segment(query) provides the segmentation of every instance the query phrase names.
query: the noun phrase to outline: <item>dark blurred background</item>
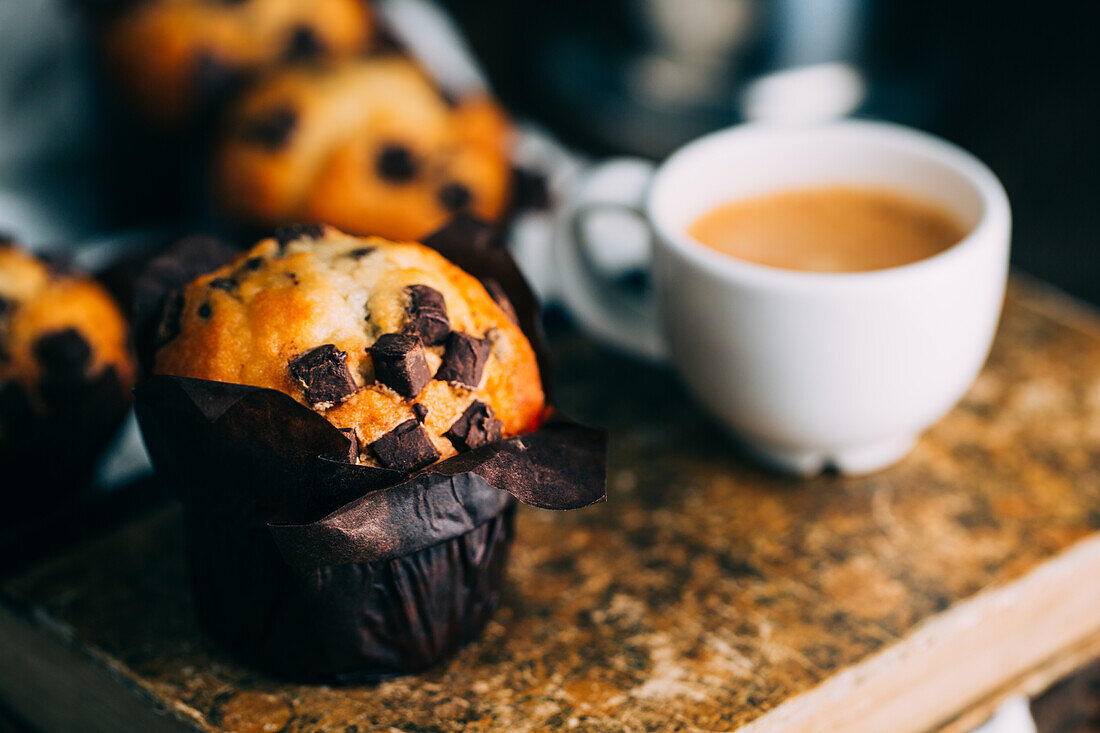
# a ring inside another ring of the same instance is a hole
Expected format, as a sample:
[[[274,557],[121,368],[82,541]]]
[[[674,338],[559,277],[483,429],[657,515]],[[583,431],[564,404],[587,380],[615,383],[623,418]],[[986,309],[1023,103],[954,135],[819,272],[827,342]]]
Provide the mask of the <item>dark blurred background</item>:
[[[1100,164],[1100,4],[1093,2],[1003,0],[899,2],[895,0],[556,0],[547,3],[506,0],[440,0],[459,22],[501,96],[514,111],[549,128],[563,140],[594,156],[631,153],[659,159],[692,137],[748,118],[779,119],[851,114],[897,121],[932,131],[973,151],[993,168],[1007,187],[1015,215],[1014,262],[1020,267],[1100,305],[1100,220],[1096,171]],[[67,213],[79,223],[49,233],[59,241],[80,240],[91,232],[157,224],[192,193],[180,187],[180,172],[199,158],[176,144],[148,174],[130,174],[125,167],[148,157],[141,132],[121,127],[95,93],[97,74],[86,45],[87,29],[73,9],[91,0],[0,0],[0,191],[17,200],[0,200],[0,220],[10,207],[51,199],[40,220],[55,222]]]
[[[563,139],[592,154],[634,153],[659,158],[692,137],[751,116],[753,80],[778,69],[831,64],[775,93],[827,113],[852,92],[850,81],[830,61],[851,64],[865,85],[851,113],[915,125],[954,141],[984,159],[1003,180],[1014,208],[1014,259],[1016,265],[1100,305],[1100,185],[1096,176],[1100,161],[1100,3],[1067,0],[1027,1],[767,0],[566,0],[521,4],[508,0],[447,0],[505,101],[517,111],[545,123]]]

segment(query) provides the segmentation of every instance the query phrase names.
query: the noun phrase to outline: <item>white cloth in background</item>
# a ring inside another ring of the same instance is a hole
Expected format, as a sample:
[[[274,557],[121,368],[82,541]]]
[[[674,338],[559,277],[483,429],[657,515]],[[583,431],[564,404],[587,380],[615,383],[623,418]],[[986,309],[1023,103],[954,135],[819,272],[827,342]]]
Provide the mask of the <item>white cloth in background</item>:
[[[69,241],[93,233],[95,214],[89,193],[95,184],[85,179],[94,131],[93,95],[86,37],[79,18],[67,0],[1,0],[0,5],[0,227],[32,245],[52,241]]]

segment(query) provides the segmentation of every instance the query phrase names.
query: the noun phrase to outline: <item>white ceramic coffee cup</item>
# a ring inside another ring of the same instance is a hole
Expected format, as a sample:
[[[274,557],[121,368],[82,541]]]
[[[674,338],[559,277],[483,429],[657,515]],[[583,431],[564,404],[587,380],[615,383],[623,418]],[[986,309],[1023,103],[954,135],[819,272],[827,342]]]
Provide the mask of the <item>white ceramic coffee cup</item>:
[[[1005,190],[987,167],[964,150],[929,135],[891,124],[850,120],[809,127],[741,126],[711,134],[685,146],[657,168],[636,202],[623,202],[620,193],[585,195],[570,208],[556,250],[563,298],[584,324],[621,347],[649,356],[670,359],[701,404],[726,424],[756,453],[787,471],[811,475],[830,465],[845,473],[865,473],[888,465],[905,456],[922,432],[952,408],[968,388],[986,359],[1000,314],[1007,276],[1011,217]],[[967,238],[939,255],[900,267],[859,273],[820,273],[777,269],[738,260],[703,246],[686,233],[690,224],[709,209],[732,200],[800,186],[837,183],[881,186],[914,194],[945,206],[969,228]],[[582,233],[591,213],[624,206],[642,217],[652,231],[651,294],[639,302],[624,297],[601,275]]]

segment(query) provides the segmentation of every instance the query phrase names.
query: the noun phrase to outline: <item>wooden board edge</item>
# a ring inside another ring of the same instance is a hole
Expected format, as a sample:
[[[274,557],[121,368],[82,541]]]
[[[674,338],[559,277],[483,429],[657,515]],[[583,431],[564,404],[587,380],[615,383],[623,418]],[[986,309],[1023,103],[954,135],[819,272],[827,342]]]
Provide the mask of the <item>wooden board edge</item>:
[[[1100,633],[1078,644],[1059,652],[1034,669],[1005,685],[957,717],[928,733],[969,733],[990,719],[1000,706],[1009,698],[1020,695],[1030,698],[1037,697],[1053,685],[1100,658]]]
[[[1074,648],[1100,633],[1100,584],[1085,579],[1100,577],[1100,533],[1087,538],[1013,582],[1003,586],[987,589],[919,625],[908,636],[856,665],[833,676],[811,690],[786,701],[738,731],[742,733],[817,733],[822,731],[920,733],[945,725],[1005,686],[1007,680],[1022,679],[1063,650]],[[1014,634],[1012,644],[998,643]]]
[[[5,641],[0,646],[0,697],[5,705],[26,722],[43,730],[78,730],[89,733],[116,733],[120,731],[141,731],[145,733],[193,733],[204,729],[180,711],[164,709],[151,694],[137,685],[107,659],[79,648],[62,633],[0,603],[0,637]]]

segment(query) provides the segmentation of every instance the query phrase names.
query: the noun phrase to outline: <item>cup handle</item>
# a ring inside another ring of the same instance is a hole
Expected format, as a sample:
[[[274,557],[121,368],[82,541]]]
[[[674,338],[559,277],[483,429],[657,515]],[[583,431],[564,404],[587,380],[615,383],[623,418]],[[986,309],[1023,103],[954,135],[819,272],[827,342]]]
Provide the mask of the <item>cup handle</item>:
[[[584,176],[573,199],[568,202],[558,222],[555,250],[560,277],[559,288],[561,299],[587,332],[612,346],[635,355],[655,360],[666,360],[667,348],[659,326],[656,308],[651,288],[642,293],[630,292],[605,269],[600,267],[596,256],[597,244],[590,239],[586,225],[595,214],[616,212],[628,214],[641,223],[646,236],[645,268],[650,271],[652,262],[653,231],[643,210],[645,197],[656,167],[651,161],[635,158],[617,158],[593,166]],[[603,260],[640,259],[622,239],[603,236],[598,244]]]

